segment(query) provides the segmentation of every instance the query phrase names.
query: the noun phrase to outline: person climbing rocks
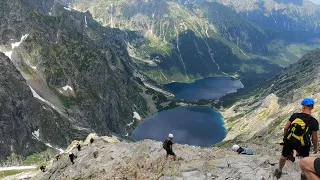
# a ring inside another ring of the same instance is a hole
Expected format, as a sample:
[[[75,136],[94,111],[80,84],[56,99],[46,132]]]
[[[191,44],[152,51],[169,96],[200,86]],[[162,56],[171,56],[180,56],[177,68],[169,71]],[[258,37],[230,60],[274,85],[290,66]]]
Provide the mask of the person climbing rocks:
[[[57,155],[56,156],[56,160],[58,161],[61,157],[61,155],[59,154]]]
[[[91,145],[94,141],[94,139],[92,137],[90,140]]]
[[[317,131],[319,130],[319,126],[318,122],[315,118],[310,115],[314,107],[314,100],[310,98],[304,98],[301,103],[301,113],[294,113],[289,119],[286,124],[284,128],[284,142],[281,156],[279,160],[279,165],[274,174],[278,179],[281,177],[283,168],[289,155],[292,154],[293,150],[297,150],[300,156],[304,157],[308,157],[311,145],[310,138],[312,141],[314,154],[318,153],[318,138]],[[301,179],[307,179],[303,171],[301,173]]]
[[[70,160],[72,164],[74,164],[74,160],[76,157],[73,152],[70,152],[69,155]]]
[[[244,148],[239,146],[239,145],[236,144],[232,146],[232,149],[233,151],[238,153],[239,154],[249,155],[253,155],[253,150],[249,148]]]
[[[174,161],[176,161],[176,155],[173,150],[172,145],[173,147],[173,141],[172,143],[173,138],[173,134],[170,133],[168,136],[168,137],[163,143],[163,147],[166,151],[166,157],[167,159],[169,155],[173,156]]]
[[[312,157],[307,157],[300,160],[300,167],[304,172],[304,173],[308,180],[320,180],[320,158]]]
[[[43,172],[45,172],[46,167],[42,165],[41,167],[40,165],[40,170]]]
[[[79,142],[78,141],[77,147],[78,151],[81,151],[81,146]]]

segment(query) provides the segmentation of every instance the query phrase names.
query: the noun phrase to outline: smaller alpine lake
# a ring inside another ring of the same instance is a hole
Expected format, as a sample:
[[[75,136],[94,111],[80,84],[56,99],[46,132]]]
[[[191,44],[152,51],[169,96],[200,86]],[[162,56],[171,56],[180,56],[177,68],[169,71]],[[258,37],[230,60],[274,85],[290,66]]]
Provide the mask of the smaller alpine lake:
[[[174,142],[177,143],[193,145],[202,146],[209,146],[222,141],[226,135],[226,131],[222,119],[222,115],[213,109],[206,107],[176,107],[176,108],[159,112],[148,118],[143,123],[139,125],[131,135],[132,138],[136,140],[151,139],[159,141],[164,141],[167,137],[170,132],[174,135]]]
[[[196,81],[192,83],[178,83],[176,82],[164,85],[164,86],[172,91],[177,98],[186,100],[191,101],[197,101],[203,99],[217,99],[229,93],[235,92],[239,89],[244,87],[244,86],[240,80],[235,79],[231,77],[211,77],[209,78],[201,79]]]

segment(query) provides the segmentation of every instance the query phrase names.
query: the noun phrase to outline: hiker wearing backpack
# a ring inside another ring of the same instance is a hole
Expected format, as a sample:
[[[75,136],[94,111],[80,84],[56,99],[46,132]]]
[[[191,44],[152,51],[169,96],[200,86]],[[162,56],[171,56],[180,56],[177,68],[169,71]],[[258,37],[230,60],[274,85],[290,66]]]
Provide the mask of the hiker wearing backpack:
[[[43,172],[45,172],[46,166],[42,166],[44,165],[40,166],[40,170]]]
[[[75,163],[74,160],[76,157],[73,152],[70,152],[69,155],[70,160],[73,165]]]
[[[172,139],[173,141],[173,134],[169,134],[167,139],[163,142],[163,147],[166,151],[167,155],[166,153],[166,157],[167,159],[169,155],[172,155],[175,162],[176,158],[176,155],[172,149],[173,144]]]
[[[308,158],[311,145],[310,138],[312,139],[313,149],[315,155],[318,151],[318,137],[317,132],[319,129],[319,125],[317,120],[313,117],[311,115],[312,110],[314,106],[314,100],[310,98],[306,98],[301,101],[302,109],[302,113],[294,113],[287,122],[284,129],[284,143],[281,156],[279,162],[279,167],[275,171],[275,176],[280,179],[282,172],[282,170],[286,162],[287,157],[296,149],[300,156]],[[307,179],[302,170],[301,179]]]
[[[253,155],[253,150],[249,148],[245,148],[241,147],[240,146],[235,144],[235,145],[232,146],[232,151],[239,153],[237,154],[249,155]]]

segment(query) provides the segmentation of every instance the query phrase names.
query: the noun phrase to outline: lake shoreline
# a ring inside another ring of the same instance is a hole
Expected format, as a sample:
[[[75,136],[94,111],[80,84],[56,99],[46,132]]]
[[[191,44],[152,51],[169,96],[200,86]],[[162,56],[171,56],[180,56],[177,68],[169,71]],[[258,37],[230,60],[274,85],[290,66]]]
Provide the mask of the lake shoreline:
[[[165,131],[172,128],[174,132],[178,132],[178,142],[183,144],[196,145],[204,147],[209,147],[215,144],[223,141],[227,134],[224,118],[219,108],[215,106],[216,102],[222,97],[230,93],[236,92],[239,89],[244,87],[240,80],[229,76],[227,77],[213,77],[197,80],[192,83],[171,83],[171,88],[164,86],[166,88],[171,89],[175,96],[170,98],[164,108],[160,109],[140,123],[132,133],[129,136],[137,141],[145,139],[150,139],[163,141],[159,137],[159,133],[161,133],[161,137],[167,137],[167,135],[157,131],[153,126],[161,129],[162,127]],[[193,140],[188,141],[179,137],[182,133],[185,136],[192,136],[191,139],[197,139],[197,141]],[[210,139],[210,133],[219,133]],[[202,128],[207,130],[209,132],[198,130]],[[187,119],[181,124],[181,119]],[[200,128],[204,124],[209,123],[209,124]],[[182,92],[182,96],[178,95]],[[167,123],[167,126],[162,125]],[[177,126],[178,123],[181,127]],[[192,129],[196,127],[196,130]],[[186,124],[190,126],[185,126]]]

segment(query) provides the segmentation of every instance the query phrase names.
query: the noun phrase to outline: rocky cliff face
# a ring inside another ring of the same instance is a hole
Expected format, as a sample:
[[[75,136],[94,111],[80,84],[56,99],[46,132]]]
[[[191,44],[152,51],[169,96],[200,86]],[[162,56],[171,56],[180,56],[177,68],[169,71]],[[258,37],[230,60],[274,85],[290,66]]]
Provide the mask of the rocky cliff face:
[[[223,110],[223,114],[228,132],[227,136],[225,140],[237,141],[254,142],[264,144],[272,144],[280,142],[281,130],[292,113],[301,111],[301,100],[305,97],[311,97],[315,99],[316,103],[313,112],[313,116],[319,120],[320,110],[318,104],[320,97],[319,80],[320,72],[319,68],[320,60],[320,50],[318,49],[304,56],[295,64],[291,65],[274,78],[266,82],[259,87],[244,95],[241,100],[240,100],[230,107]]]
[[[215,0],[234,9],[240,14],[259,23],[269,26],[290,31],[303,31],[320,32],[320,7],[310,1],[306,0],[244,0],[239,2],[230,0]]]
[[[0,151],[0,161],[6,159],[6,157],[13,153],[20,155],[26,156],[36,152],[42,151],[46,148],[45,143],[50,143],[56,147],[66,147],[74,137],[79,138],[84,137],[80,135],[86,133],[79,130],[68,121],[68,119],[62,116],[52,108],[46,104],[34,98],[31,90],[22,76],[7,56],[0,52],[0,122],[1,126],[0,131],[0,142],[1,146]]]
[[[67,154],[62,154],[62,159],[57,162],[55,160],[45,173],[40,173],[31,179],[41,180],[48,179],[100,179],[136,179],[183,180],[198,180],[221,179],[255,179],[259,180],[266,179],[273,179],[273,172],[277,162],[277,157],[275,154],[280,148],[267,150],[257,146],[251,146],[257,153],[253,156],[249,156],[233,154],[229,149],[207,148],[194,147],[185,145],[174,144],[174,151],[178,157],[178,161],[173,161],[170,157],[167,161],[164,157],[166,152],[161,146],[161,142],[146,140],[134,143],[121,142],[109,143],[101,139],[96,139],[94,143],[88,145],[84,144],[82,149],[79,153],[75,148],[73,151],[78,157],[75,161],[74,165],[71,164]],[[287,163],[282,179],[295,180],[300,178],[299,173],[300,173],[298,163]]]
[[[116,133],[122,135],[129,133],[135,128],[131,124],[137,124],[137,120],[133,118],[133,112],[139,113],[143,118],[156,111],[155,103],[157,97],[153,97],[156,92],[146,88],[140,80],[133,75],[137,74],[126,49],[123,32],[119,30],[102,27],[99,23],[95,22],[89,12],[82,13],[66,8],[57,1],[38,1],[6,0],[0,2],[0,37],[0,50],[8,56],[27,82],[33,88],[32,93],[54,112],[50,121],[44,121],[40,130],[40,139],[58,145],[67,143],[54,138],[56,134],[66,139],[73,136],[72,130],[62,129],[56,132],[54,127],[63,119],[85,132],[96,132],[102,134]],[[28,122],[37,117],[38,109],[32,109],[35,116],[31,115],[23,120]],[[7,136],[9,140],[16,137],[12,134]],[[10,119],[14,118],[15,114],[6,115]],[[13,103],[19,104],[17,99],[12,99]],[[37,125],[32,125],[32,131],[36,129]],[[63,123],[66,128],[71,125]],[[28,140],[22,144],[29,144]],[[9,84],[11,88],[15,84]],[[8,119],[7,123],[12,123]],[[7,90],[15,90],[12,88]],[[144,92],[148,90],[148,94]]]
[[[215,2],[199,1],[182,2],[178,1],[144,1],[140,0],[130,1],[106,1],[102,0],[98,1],[75,0],[70,5],[70,7],[84,12],[88,10],[93,14],[94,19],[106,26],[120,28],[125,30],[129,30],[127,37],[129,52],[134,61],[145,74],[158,82],[163,83],[174,81],[189,81],[203,77],[218,75],[234,75],[242,77],[249,77],[264,78],[274,74],[280,70],[278,65],[282,66],[286,66],[296,61],[307,51],[319,45],[313,41],[319,37],[317,34],[302,32],[297,33],[275,30],[260,25],[240,16],[229,8]]]

